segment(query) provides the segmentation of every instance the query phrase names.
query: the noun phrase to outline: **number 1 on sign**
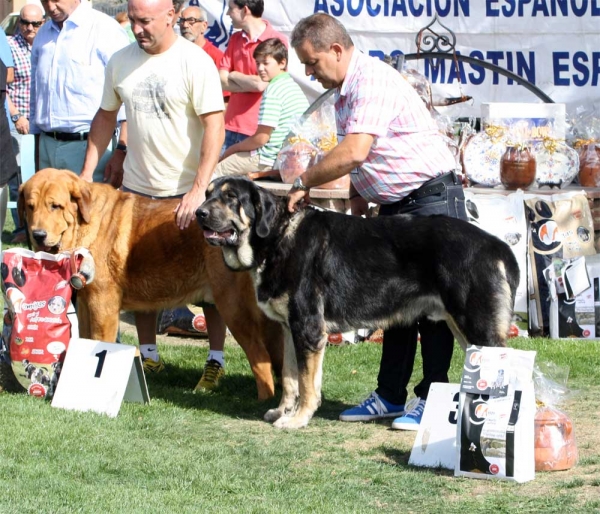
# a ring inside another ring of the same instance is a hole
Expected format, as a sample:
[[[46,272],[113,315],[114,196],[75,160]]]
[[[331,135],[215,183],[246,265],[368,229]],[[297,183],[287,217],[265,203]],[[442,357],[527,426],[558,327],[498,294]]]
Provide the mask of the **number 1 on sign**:
[[[96,357],[98,357],[98,362],[96,370],[94,377],[96,378],[100,378],[104,364],[105,359],[107,354],[107,350],[104,350],[100,352],[95,354]]]

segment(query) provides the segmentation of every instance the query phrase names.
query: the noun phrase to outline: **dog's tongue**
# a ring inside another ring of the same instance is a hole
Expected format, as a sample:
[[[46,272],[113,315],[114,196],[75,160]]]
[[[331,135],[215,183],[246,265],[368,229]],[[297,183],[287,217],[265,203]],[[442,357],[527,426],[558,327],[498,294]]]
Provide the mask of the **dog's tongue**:
[[[233,232],[234,231],[230,230],[223,232],[218,232],[211,230],[204,229],[204,233],[205,239],[209,240],[213,239],[226,239],[226,238],[231,236]]]
[[[215,231],[205,229],[203,232],[206,239],[210,239],[212,238],[219,237],[219,233]]]

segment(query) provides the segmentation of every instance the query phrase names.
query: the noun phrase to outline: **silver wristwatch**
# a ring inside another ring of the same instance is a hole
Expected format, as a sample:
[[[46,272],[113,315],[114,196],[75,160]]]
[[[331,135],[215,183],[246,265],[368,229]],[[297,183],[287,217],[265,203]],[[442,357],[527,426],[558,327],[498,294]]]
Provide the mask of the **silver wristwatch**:
[[[299,190],[304,191],[308,191],[310,188],[304,185],[300,176],[296,178],[293,183],[293,188]]]

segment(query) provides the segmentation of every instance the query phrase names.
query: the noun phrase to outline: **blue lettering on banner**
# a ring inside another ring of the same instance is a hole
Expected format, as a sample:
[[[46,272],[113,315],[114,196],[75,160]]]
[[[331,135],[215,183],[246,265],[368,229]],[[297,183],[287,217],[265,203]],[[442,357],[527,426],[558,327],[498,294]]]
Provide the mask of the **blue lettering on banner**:
[[[480,85],[486,80],[486,72],[491,75],[491,80],[494,85],[499,84],[501,75],[476,64],[440,58],[424,59],[424,74],[432,83],[441,84],[450,84],[456,82],[467,84]],[[536,80],[535,52],[485,51],[474,50],[469,53],[469,57],[492,63],[508,70],[534,84]],[[384,52],[379,50],[370,50],[368,55],[384,60],[385,56]],[[504,76],[507,85],[514,85],[516,81]],[[394,49],[389,55],[393,57],[403,52]]]
[[[459,16],[470,17],[470,0],[315,0],[314,7],[314,13],[321,12],[340,18],[346,11],[352,18],[365,14],[371,17],[383,16],[389,17],[404,16],[419,17],[424,16],[429,18],[437,14],[443,18],[450,16],[459,17]]]
[[[487,17],[535,17],[539,16],[548,17],[555,17],[559,16],[567,17],[573,15],[577,17],[583,17],[589,15],[598,17],[600,14],[600,0],[485,0],[485,13]]]
[[[577,87],[592,86],[598,86],[600,79],[600,52],[592,52],[591,56],[582,51],[575,52],[571,55],[568,51],[552,52],[554,84],[558,86],[569,86],[573,85]],[[571,66],[575,70],[572,73]]]

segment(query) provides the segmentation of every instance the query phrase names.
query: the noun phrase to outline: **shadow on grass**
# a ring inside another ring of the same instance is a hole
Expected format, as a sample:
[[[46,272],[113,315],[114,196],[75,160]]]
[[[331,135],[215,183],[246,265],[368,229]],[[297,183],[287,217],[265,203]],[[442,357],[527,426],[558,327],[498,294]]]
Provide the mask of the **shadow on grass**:
[[[276,383],[275,397],[265,401],[258,401],[256,382],[252,375],[228,372],[221,380],[218,388],[214,391],[198,392],[192,391],[200,378],[201,373],[195,365],[182,366],[166,363],[164,372],[156,375],[148,374],[146,378],[151,398],[160,399],[186,409],[196,409],[209,410],[219,414],[231,417],[252,420],[261,420],[266,411],[278,406],[281,394],[281,387]],[[337,420],[340,412],[351,406],[341,402],[323,398],[321,406],[315,414],[315,418],[331,420]]]
[[[407,451],[388,447],[382,449],[386,459],[380,461],[384,464],[388,464],[391,460],[397,465],[411,470],[413,472],[439,476],[454,476],[454,472],[455,471],[440,467],[425,467],[410,465],[409,462],[411,451]]]

